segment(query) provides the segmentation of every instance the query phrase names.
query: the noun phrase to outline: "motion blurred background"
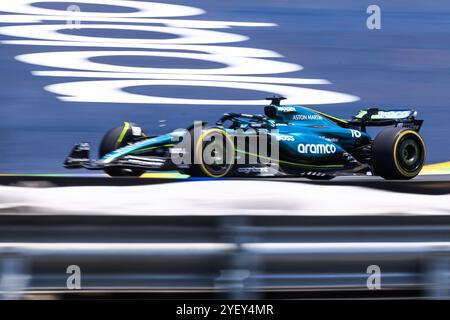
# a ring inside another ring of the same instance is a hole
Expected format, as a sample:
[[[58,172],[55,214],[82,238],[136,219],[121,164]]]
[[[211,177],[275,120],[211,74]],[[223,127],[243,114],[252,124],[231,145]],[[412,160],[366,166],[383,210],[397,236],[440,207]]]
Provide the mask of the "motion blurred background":
[[[0,206],[0,298],[112,297],[115,292],[121,297],[140,297],[265,298],[340,297],[383,298],[414,297],[449,298],[450,184],[448,176],[420,177],[408,182],[386,182],[375,179],[337,179],[330,182],[310,182],[295,180],[209,181],[165,179],[108,179],[101,177],[65,176],[62,163],[73,144],[86,140],[96,146],[106,131],[128,120],[140,124],[148,134],[159,134],[191,124],[195,120],[215,121],[224,112],[263,113],[264,96],[286,93],[290,102],[308,105],[338,117],[349,118],[363,108],[376,106],[394,109],[416,109],[425,122],[421,132],[427,144],[427,164],[449,161],[450,35],[450,2],[442,0],[424,1],[387,1],[261,0],[255,1],[162,0],[142,16],[132,7],[152,3],[145,1],[84,0],[0,1]],[[369,30],[367,7],[374,4],[381,8],[381,29]],[[81,290],[71,290],[67,284],[72,264],[81,268]],[[370,290],[367,281],[377,267],[381,273],[381,290]],[[99,81],[112,85],[121,80],[133,81],[130,87],[104,92]],[[93,17],[74,25],[68,8]],[[78,61],[71,53],[87,51],[106,51]],[[198,37],[178,47],[161,46],[166,42],[176,43],[189,35]],[[88,61],[106,69],[102,73],[89,69]],[[165,70],[120,69],[116,67],[164,68]],[[185,55],[205,52],[202,58],[192,59]],[[21,178],[18,174],[42,173],[37,177]],[[163,50],[179,55],[161,57]],[[53,27],[60,30],[51,34],[43,29]],[[231,72],[223,71],[227,64],[235,66]],[[149,31],[133,30],[137,28],[158,27]],[[154,56],[139,55],[135,52],[152,52]],[[54,173],[60,177],[45,178]]]

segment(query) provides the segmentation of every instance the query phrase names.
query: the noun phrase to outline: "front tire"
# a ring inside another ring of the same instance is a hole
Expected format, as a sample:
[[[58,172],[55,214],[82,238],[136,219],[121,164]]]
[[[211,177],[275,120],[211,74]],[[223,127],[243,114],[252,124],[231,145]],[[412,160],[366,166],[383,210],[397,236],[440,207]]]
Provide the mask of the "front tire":
[[[100,144],[99,153],[99,157],[101,158],[105,155],[132,142],[133,136],[131,131],[131,127],[129,123],[124,123],[123,126],[114,128],[108,131],[104,136]],[[129,176],[138,177],[145,173],[145,170],[130,168],[109,167],[111,168],[105,168],[104,170],[108,175],[113,177],[120,176]]]
[[[385,179],[400,180],[406,180],[411,179],[418,175],[422,169],[425,159],[426,150],[424,141],[416,131],[410,129],[393,127],[386,129],[379,133],[374,140],[372,147],[372,162],[375,175],[379,175]]]

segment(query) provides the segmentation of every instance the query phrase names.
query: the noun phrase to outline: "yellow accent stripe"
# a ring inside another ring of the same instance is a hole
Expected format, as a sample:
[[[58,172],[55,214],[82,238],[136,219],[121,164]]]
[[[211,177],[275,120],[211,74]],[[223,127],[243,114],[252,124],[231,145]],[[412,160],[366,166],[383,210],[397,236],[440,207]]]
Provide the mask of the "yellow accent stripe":
[[[450,161],[447,162],[425,165],[420,173],[420,175],[427,175],[450,174]]]
[[[116,143],[116,147],[120,145],[123,140],[124,137],[127,131],[130,127],[130,126],[129,122],[124,122],[124,126],[120,135]]]
[[[153,178],[162,179],[185,179],[189,177],[189,175],[178,173],[180,172],[149,172],[142,174],[140,178],[145,178],[149,179]]]
[[[426,152],[425,144],[424,142],[418,133],[413,130],[407,130],[403,132],[402,132],[397,139],[394,145],[393,154],[394,152],[394,164],[399,171],[404,175],[408,177],[414,176],[418,174],[416,173],[422,169],[423,168],[417,168],[419,169],[413,172],[408,172],[403,169],[398,163],[397,156],[397,152],[396,152],[398,144],[402,137],[408,134],[412,134],[416,136],[421,142],[423,146],[424,158],[425,160]]]

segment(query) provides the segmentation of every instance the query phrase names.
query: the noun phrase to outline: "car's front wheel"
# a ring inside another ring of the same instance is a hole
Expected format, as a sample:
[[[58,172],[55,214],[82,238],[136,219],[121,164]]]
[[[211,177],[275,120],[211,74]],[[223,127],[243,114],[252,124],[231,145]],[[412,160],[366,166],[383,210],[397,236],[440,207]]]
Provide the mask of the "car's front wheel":
[[[378,134],[373,142],[372,149],[372,163],[375,174],[387,179],[405,180],[413,178],[419,174],[423,166],[425,159],[425,143],[419,134],[415,131],[410,129],[393,127],[383,130]]]
[[[124,146],[133,141],[133,136],[131,127],[130,123],[125,122],[123,126],[114,128],[108,131],[104,136],[100,144],[99,153],[100,158],[109,153]],[[110,167],[103,170],[109,175],[114,177],[117,176],[133,176],[138,177],[145,173],[145,170],[130,168]]]

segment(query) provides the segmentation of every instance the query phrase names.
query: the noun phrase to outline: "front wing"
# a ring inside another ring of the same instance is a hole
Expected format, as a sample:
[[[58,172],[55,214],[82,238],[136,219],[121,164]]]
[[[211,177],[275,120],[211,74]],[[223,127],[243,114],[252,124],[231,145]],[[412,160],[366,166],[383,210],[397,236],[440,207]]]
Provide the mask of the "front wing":
[[[83,168],[91,170],[103,170],[106,168],[114,167],[133,168],[148,170],[176,170],[177,168],[168,157],[161,157],[136,156],[128,155],[110,162],[102,160],[94,160],[90,159],[90,144],[83,142],[75,145],[69,155],[64,162],[64,168],[71,169]]]

